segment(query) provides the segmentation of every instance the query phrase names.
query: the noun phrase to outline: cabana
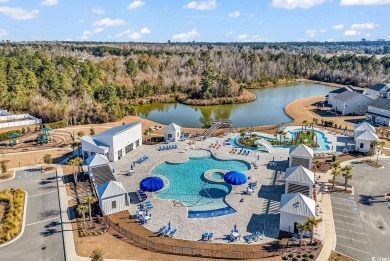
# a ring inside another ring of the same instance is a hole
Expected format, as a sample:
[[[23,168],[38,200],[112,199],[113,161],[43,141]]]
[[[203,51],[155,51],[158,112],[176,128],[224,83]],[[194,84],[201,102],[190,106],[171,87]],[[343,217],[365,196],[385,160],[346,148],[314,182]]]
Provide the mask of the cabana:
[[[179,140],[181,135],[181,127],[175,124],[176,123],[171,123],[165,128],[164,133],[164,140],[167,141],[175,142]]]
[[[128,195],[122,183],[120,182],[110,180],[101,185],[97,187],[97,191],[98,195],[100,208],[103,215],[107,215],[126,210],[129,205],[129,200]]]
[[[286,170],[285,179],[286,184],[285,185],[285,193],[296,193],[298,192],[310,198],[313,198],[313,187],[315,183],[314,174],[313,172],[301,166],[297,166],[295,167],[291,167]]]
[[[312,163],[312,161],[314,157],[313,149],[310,148],[303,144],[298,145],[290,148],[289,153],[289,167],[299,166],[300,165],[308,169],[311,169]]]

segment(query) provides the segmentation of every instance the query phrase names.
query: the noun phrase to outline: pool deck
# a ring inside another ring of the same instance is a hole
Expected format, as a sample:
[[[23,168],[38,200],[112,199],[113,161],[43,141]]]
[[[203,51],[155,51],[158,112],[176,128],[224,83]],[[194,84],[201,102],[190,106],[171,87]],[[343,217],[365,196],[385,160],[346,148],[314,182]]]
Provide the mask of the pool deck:
[[[262,232],[263,224],[265,224],[265,239],[256,243],[266,243],[274,240],[279,234],[279,202],[285,188],[283,178],[285,169],[288,165],[288,148],[276,148],[270,153],[262,151],[253,151],[247,156],[229,153],[233,146],[222,146],[218,149],[209,148],[211,143],[223,144],[224,140],[238,134],[231,133],[222,138],[213,137],[202,141],[196,141],[195,145],[189,145],[187,141],[176,142],[178,148],[165,151],[157,151],[161,145],[144,145],[131,152],[115,163],[110,163],[111,167],[115,168],[115,178],[121,182],[129,193],[131,201],[129,212],[134,215],[139,202],[135,192],[139,188],[139,184],[142,179],[150,176],[154,167],[162,162],[180,163],[188,160],[188,151],[194,149],[204,149],[209,150],[216,157],[223,160],[242,160],[251,164],[251,169],[245,172],[246,176],[251,177],[250,181],[257,181],[258,185],[252,195],[244,195],[247,184],[236,186],[225,198],[226,202],[237,211],[231,214],[209,218],[188,218],[188,209],[179,202],[155,198],[152,193],[147,192],[148,198],[154,207],[151,211],[152,220],[144,226],[152,231],[158,231],[163,225],[167,226],[169,222],[173,228],[178,228],[176,238],[199,241],[204,232],[214,232],[215,242],[226,242],[231,229],[236,225],[239,232],[242,236],[258,231]],[[130,164],[145,155],[149,155],[149,159],[140,164],[136,164],[135,174],[131,176],[125,175],[130,168]],[[322,224],[316,231],[316,237],[322,239]],[[268,163],[274,159],[278,165],[273,168],[267,168]],[[257,160],[258,154],[261,159],[257,162],[258,168],[254,169],[253,164]],[[319,218],[322,214],[320,202],[318,208]],[[243,240],[236,243],[243,243]]]

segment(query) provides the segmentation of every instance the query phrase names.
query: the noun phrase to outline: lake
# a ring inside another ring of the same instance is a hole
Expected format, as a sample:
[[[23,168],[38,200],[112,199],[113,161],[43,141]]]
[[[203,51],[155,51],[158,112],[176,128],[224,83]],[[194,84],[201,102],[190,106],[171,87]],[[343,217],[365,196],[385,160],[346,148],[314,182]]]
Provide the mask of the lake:
[[[139,116],[163,124],[169,124],[172,122],[184,127],[208,127],[213,119],[222,120],[231,120],[234,128],[241,127],[245,127],[276,124],[292,122],[292,119],[287,116],[284,111],[284,107],[289,103],[295,100],[308,97],[325,95],[336,88],[318,84],[302,83],[295,83],[293,84],[283,85],[271,88],[264,88],[250,91],[256,95],[257,99],[253,102],[241,104],[234,104],[207,106],[194,106],[177,103],[159,103],[149,104],[137,107]]]

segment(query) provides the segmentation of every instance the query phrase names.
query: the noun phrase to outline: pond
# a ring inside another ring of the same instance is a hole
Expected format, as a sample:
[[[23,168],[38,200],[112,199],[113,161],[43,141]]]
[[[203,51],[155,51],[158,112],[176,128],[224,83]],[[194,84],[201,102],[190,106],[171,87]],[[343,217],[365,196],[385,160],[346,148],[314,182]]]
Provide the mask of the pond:
[[[295,100],[307,97],[318,96],[324,96],[335,88],[319,84],[299,83],[293,84],[283,85],[271,88],[266,88],[255,90],[251,90],[258,98],[254,101],[249,103],[207,106],[193,106],[176,103],[157,103],[138,106],[138,112],[141,117],[163,124],[169,124],[172,122],[184,127],[192,127],[197,128],[210,126],[212,120],[231,120],[234,127],[245,127],[286,123],[293,121],[284,113],[284,107],[289,103]]]

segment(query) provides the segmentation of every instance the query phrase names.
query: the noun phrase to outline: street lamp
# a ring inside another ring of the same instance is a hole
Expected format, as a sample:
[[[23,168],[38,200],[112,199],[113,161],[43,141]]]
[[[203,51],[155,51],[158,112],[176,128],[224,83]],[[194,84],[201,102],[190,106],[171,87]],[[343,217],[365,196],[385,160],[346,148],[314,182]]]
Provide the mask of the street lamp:
[[[13,188],[11,188],[10,191],[13,197],[13,206],[15,209],[15,189]]]
[[[381,150],[381,149],[378,145],[377,150],[377,157],[376,164],[378,164],[379,156],[379,154]]]

